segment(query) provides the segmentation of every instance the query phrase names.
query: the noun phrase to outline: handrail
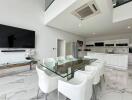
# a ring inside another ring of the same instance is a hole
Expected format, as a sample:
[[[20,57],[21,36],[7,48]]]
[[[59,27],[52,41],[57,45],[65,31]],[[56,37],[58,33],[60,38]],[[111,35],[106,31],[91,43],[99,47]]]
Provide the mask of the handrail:
[[[132,1],[132,0],[113,0],[113,8],[115,8],[125,4]]]

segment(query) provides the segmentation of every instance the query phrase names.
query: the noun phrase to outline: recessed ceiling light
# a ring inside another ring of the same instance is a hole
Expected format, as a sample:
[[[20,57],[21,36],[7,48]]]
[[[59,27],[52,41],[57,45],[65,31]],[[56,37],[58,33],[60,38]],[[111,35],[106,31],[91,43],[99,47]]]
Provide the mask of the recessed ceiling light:
[[[129,29],[131,29],[131,26],[126,27]]]

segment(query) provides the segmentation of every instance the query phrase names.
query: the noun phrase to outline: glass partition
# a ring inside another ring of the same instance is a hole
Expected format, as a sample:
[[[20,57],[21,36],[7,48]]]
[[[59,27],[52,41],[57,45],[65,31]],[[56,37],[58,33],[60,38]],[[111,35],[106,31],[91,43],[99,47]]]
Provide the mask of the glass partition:
[[[112,0],[113,2],[113,6],[114,8],[120,6],[129,2],[132,1],[132,0]]]
[[[56,0],[45,0],[45,12],[49,7],[49,6]]]

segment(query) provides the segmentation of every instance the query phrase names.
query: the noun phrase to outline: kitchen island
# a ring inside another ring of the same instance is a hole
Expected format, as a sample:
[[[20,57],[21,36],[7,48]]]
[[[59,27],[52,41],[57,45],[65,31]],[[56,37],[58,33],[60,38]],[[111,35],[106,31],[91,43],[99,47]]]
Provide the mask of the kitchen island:
[[[128,68],[128,54],[116,54],[102,53],[91,52],[87,52],[88,59],[89,58],[93,58],[105,61],[105,65],[108,66],[121,70],[127,70]]]

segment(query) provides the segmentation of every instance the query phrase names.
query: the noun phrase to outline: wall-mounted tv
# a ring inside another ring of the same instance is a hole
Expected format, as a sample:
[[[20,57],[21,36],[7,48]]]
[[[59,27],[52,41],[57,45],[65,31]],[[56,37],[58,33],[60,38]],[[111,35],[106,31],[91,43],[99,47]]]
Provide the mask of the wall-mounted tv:
[[[8,26],[0,24],[0,48],[35,48],[35,31],[28,30],[20,28],[12,27],[13,26]]]
[[[104,42],[97,42],[96,41],[95,46],[104,46]]]

